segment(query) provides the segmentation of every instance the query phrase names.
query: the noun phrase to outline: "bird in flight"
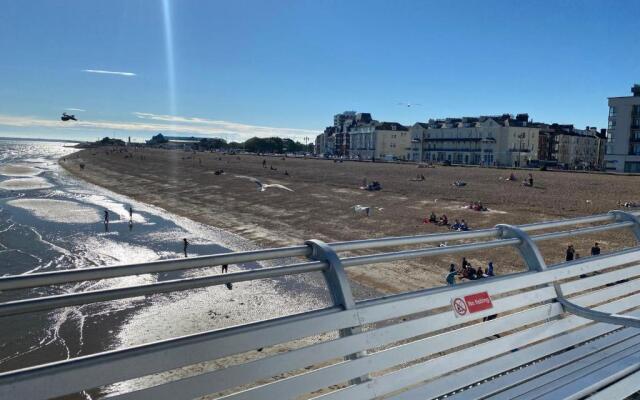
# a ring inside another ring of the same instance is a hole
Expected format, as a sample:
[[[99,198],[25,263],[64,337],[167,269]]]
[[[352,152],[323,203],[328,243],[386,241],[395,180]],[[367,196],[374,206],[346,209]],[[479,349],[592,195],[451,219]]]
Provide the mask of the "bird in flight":
[[[261,181],[257,179],[252,177],[239,175],[235,175],[235,177],[239,178],[248,179],[255,183],[258,187],[258,191],[263,192],[267,190],[267,188],[276,188],[285,190],[293,192],[294,190],[291,189],[283,185],[279,184],[265,184],[261,182]]]
[[[70,120],[77,121],[75,115],[69,115],[65,112],[63,112],[61,118],[62,121],[68,121]]]
[[[421,106],[421,104],[419,103],[402,102],[398,102],[397,105],[404,106],[408,107],[408,108],[416,106]]]

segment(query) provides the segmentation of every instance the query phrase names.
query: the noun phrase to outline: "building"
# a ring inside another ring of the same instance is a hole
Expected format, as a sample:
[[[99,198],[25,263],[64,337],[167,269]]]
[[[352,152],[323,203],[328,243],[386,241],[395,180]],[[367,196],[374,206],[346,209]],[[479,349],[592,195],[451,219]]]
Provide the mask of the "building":
[[[530,124],[527,114],[520,114],[515,118],[508,114],[497,116],[489,116],[454,118],[438,119],[431,119],[426,123],[416,123],[411,129],[411,149],[410,153],[414,161],[429,162],[448,162],[460,164],[511,166],[526,166],[532,161],[538,159],[538,138],[539,128]]]
[[[609,108],[607,140],[605,156],[606,169],[619,172],[640,172],[640,85],[635,84],[631,90],[633,96],[619,97],[609,97],[608,102]]]
[[[575,169],[602,169],[604,164],[604,139],[606,130],[602,130],[599,133],[596,128],[587,126],[585,130],[576,129],[573,125],[534,123],[540,128],[539,137],[539,161],[541,165],[559,166],[564,168]]]
[[[350,132],[351,142],[350,154],[351,158],[366,159],[407,160],[411,159],[411,140],[409,128],[396,122],[378,122],[371,119],[368,123],[356,125]]]

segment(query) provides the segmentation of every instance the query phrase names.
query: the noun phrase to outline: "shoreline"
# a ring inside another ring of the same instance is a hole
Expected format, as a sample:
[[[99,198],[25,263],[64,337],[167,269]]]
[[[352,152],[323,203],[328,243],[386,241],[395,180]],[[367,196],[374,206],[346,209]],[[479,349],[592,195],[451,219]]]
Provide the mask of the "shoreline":
[[[403,236],[446,232],[445,228],[423,223],[422,219],[432,210],[439,215],[446,213],[452,223],[455,218],[466,219],[472,229],[492,227],[499,223],[521,224],[550,219],[565,218],[605,212],[616,208],[617,200],[640,198],[640,192],[633,177],[583,174],[557,174],[553,172],[535,172],[536,184],[531,188],[501,180],[507,170],[454,167],[418,168],[414,165],[378,163],[342,163],[311,159],[266,157],[144,148],[84,149],[58,161],[63,168],[78,178],[195,221],[233,233],[263,247],[276,247],[302,243],[311,237],[328,242],[391,236]],[[417,260],[401,263],[385,263],[347,270],[349,277],[359,284],[383,294],[403,292],[443,285],[449,263],[460,263],[458,256]],[[475,265],[485,266],[488,260],[493,261],[499,274],[523,271],[523,264],[516,250],[499,252],[477,252],[466,257]],[[543,245],[541,249],[549,264],[562,261],[565,248]],[[623,235],[613,235],[604,243],[607,249],[631,246],[634,242]],[[293,192],[272,188],[260,193],[251,177],[270,184],[280,184],[290,188]],[[363,178],[382,182],[383,190],[376,192],[360,190]],[[596,238],[587,237],[575,240],[576,248],[585,256]],[[375,212],[369,218],[356,214],[352,207],[357,204],[371,206]],[[482,201],[491,211],[485,212],[470,211],[464,207],[472,201]],[[457,188],[450,183],[460,178],[470,183],[466,187]],[[425,174],[426,182],[416,182],[411,180],[418,173]],[[225,170],[222,175],[213,174],[217,170]]]

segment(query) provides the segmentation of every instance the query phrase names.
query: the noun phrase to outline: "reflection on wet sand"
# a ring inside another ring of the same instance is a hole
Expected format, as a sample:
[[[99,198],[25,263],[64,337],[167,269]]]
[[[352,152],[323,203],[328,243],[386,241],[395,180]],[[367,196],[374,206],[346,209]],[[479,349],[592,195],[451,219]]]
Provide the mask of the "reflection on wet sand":
[[[8,201],[7,204],[27,210],[37,217],[48,221],[60,223],[92,223],[101,221],[100,215],[96,209],[74,202],[64,200],[42,199],[17,199]]]

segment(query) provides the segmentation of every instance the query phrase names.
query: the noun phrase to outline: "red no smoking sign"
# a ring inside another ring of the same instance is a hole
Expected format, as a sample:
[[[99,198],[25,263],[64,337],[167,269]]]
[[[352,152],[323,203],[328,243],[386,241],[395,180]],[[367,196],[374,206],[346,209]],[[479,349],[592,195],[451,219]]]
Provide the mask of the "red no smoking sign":
[[[452,306],[454,313],[457,317],[463,316],[493,308],[490,296],[487,292],[480,292],[452,299]]]

